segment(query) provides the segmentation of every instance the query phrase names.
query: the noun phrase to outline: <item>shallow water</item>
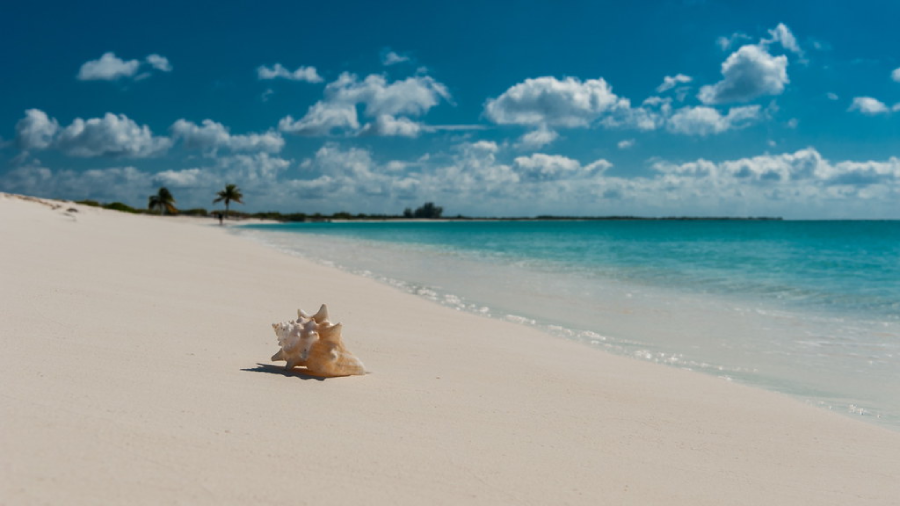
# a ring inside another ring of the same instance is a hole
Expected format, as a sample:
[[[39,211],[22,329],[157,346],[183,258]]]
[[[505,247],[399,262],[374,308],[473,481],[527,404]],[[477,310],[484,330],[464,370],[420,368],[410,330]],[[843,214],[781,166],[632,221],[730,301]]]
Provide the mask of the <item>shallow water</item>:
[[[359,274],[369,276],[452,307],[530,325],[618,353],[698,371],[799,397],[809,402],[900,430],[900,222],[658,221],[486,222],[307,223],[242,227],[237,233],[288,252]]]

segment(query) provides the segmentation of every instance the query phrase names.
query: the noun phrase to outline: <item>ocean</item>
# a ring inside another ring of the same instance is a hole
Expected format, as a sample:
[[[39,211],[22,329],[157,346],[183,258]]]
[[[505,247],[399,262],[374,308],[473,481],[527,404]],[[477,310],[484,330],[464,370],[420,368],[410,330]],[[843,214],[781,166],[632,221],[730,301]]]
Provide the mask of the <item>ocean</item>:
[[[375,279],[450,307],[539,328],[554,336],[577,340],[610,352],[710,374],[720,378],[791,395],[812,404],[900,430],[900,221],[819,221],[664,220],[574,221],[355,222],[254,225],[235,228],[235,233],[301,257]]]

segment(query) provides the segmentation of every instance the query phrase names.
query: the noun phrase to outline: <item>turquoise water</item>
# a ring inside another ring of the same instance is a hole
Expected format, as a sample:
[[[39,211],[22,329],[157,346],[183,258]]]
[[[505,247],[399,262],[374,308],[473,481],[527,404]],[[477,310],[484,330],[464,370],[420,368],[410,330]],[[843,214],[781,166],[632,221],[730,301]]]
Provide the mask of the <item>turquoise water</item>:
[[[678,221],[475,221],[463,222],[306,223],[242,227],[241,234],[289,252],[375,278],[458,309],[516,321],[618,353],[712,374],[723,378],[790,394],[825,408],[850,413],[900,430],[900,222]]]

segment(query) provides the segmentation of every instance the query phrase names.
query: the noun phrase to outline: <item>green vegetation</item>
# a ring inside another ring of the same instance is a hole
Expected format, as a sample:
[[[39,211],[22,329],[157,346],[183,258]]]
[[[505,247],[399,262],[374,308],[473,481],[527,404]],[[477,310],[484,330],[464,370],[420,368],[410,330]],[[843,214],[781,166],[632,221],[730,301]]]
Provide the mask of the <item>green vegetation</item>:
[[[205,217],[209,216],[208,211],[204,208],[195,208],[191,209],[185,210],[180,211],[180,215]]]
[[[78,201],[75,201],[75,203],[92,207],[96,207],[135,214],[141,214],[145,212],[143,210],[134,208],[126,204],[119,202],[114,202],[106,204],[101,203],[95,200],[82,200]]]
[[[120,202],[115,202],[101,206],[104,208],[108,209],[124,212],[135,214],[139,214],[143,212],[142,210],[139,210]]]
[[[150,211],[159,210],[160,215],[166,212],[170,214],[177,214],[178,211],[174,204],[176,202],[170,191],[166,187],[161,187],[158,191],[156,195],[151,195],[148,200],[148,208]]]
[[[433,202],[428,202],[414,211],[409,208],[404,209],[404,218],[439,219],[443,212],[443,208],[435,205]]]
[[[229,206],[232,201],[243,204],[242,200],[243,196],[240,189],[234,184],[227,184],[224,190],[219,191],[216,198],[213,203],[224,201],[226,210],[225,212],[226,218],[229,214]]]

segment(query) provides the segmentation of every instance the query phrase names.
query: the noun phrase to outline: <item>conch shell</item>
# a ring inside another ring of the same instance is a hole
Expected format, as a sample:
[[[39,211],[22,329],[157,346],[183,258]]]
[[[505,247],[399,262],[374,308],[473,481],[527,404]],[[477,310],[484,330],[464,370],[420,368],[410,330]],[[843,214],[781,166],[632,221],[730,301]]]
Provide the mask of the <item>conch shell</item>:
[[[356,375],[364,375],[366,372],[361,361],[346,349],[341,337],[342,323],[329,323],[327,307],[323,304],[317,313],[310,315],[299,309],[297,320],[272,324],[281,349],[270,359],[274,361],[287,361],[286,368],[291,369],[297,366],[305,366],[311,375],[330,377]]]

